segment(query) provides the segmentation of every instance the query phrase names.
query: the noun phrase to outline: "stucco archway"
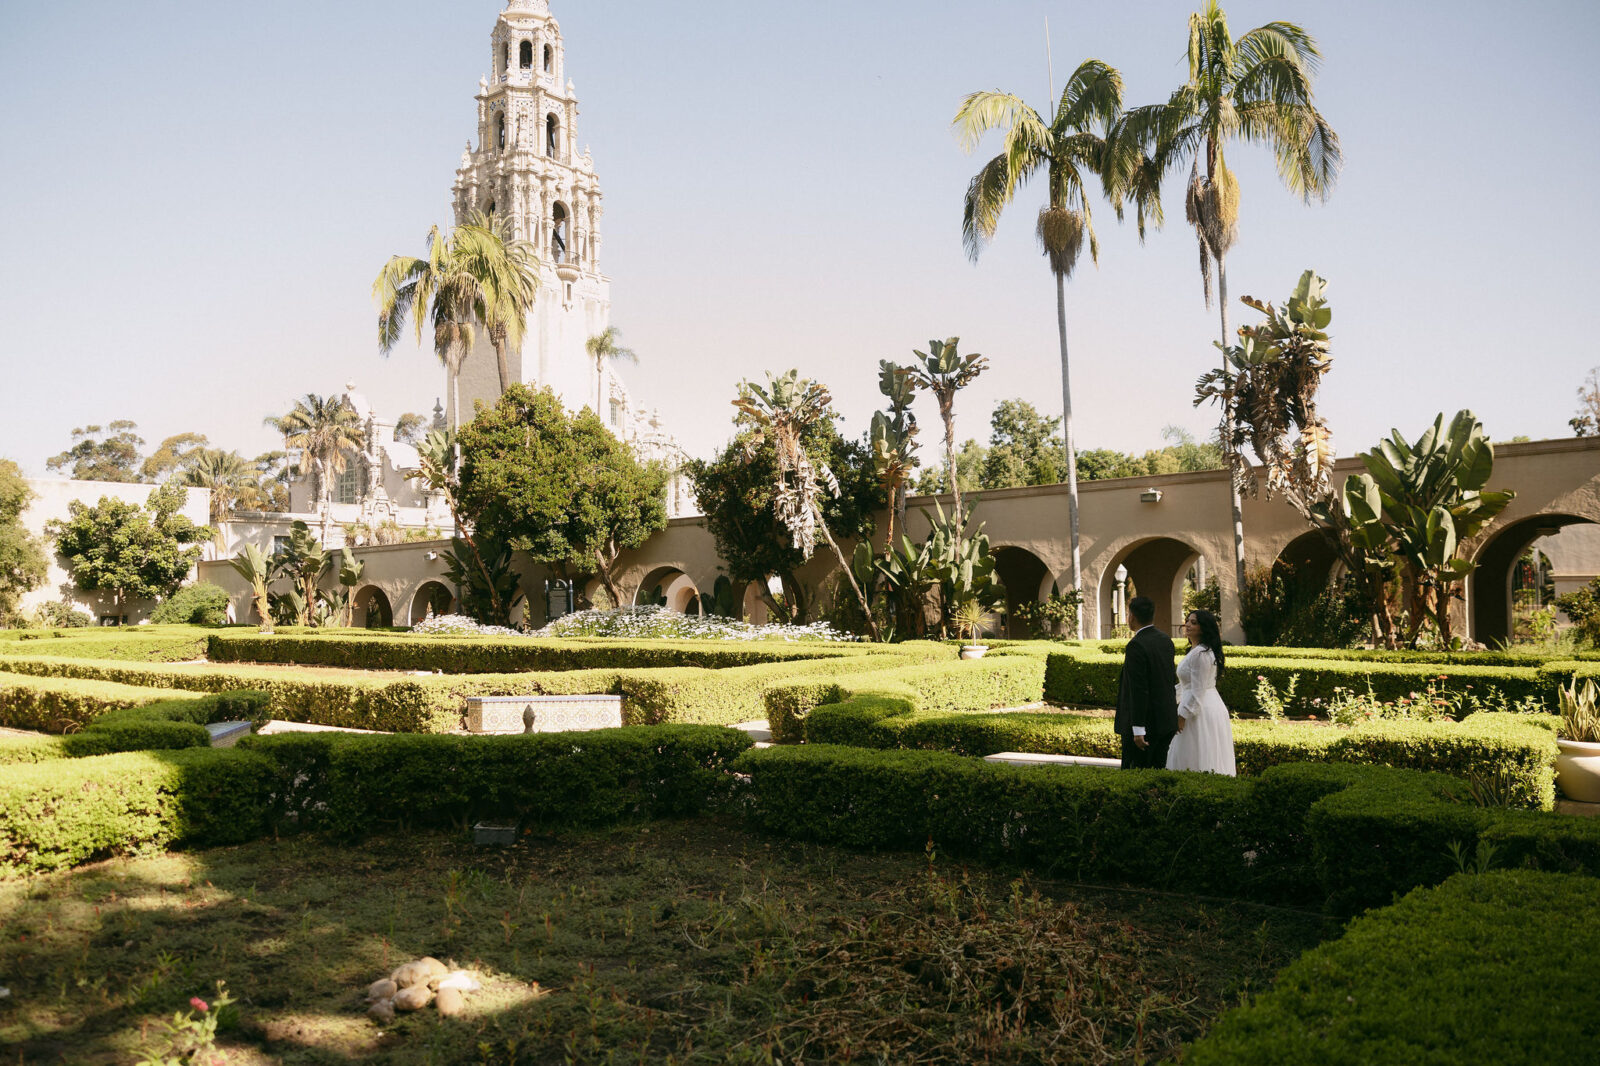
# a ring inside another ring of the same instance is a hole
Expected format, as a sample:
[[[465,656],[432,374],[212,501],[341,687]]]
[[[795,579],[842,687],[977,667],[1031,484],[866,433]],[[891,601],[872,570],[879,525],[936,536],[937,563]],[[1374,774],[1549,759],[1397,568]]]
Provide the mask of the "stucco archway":
[[[1322,533],[1312,530],[1300,535],[1288,543],[1279,553],[1273,563],[1273,576],[1293,580],[1300,589],[1316,592],[1324,588],[1343,570],[1337,552]]]
[[[1184,583],[1191,569],[1202,555],[1198,549],[1182,540],[1164,536],[1137,540],[1124,546],[1114,554],[1099,576],[1097,597],[1101,632],[1095,635],[1103,639],[1112,636],[1118,587],[1117,569],[1125,566],[1130,595],[1149,596],[1155,603],[1156,610],[1153,624],[1169,633],[1176,633],[1181,624]]]
[[[1469,617],[1469,630],[1472,638],[1487,645],[1508,644],[1513,632],[1512,577],[1515,564],[1529,548],[1542,538],[1555,535],[1568,526],[1594,523],[1594,519],[1572,514],[1556,513],[1529,516],[1507,525],[1485,541],[1474,557],[1476,568],[1468,580],[1466,611]]]
[[[1054,577],[1045,562],[1028,549],[1015,546],[1002,546],[992,549],[997,564],[995,572],[1005,589],[1006,596],[1003,608],[1003,636],[1014,639],[1026,639],[1029,635],[1028,627],[1016,614],[1017,607],[1024,603],[1040,602],[1047,599],[1054,585]]]
[[[427,581],[420,586],[412,597],[409,613],[409,624],[414,626],[422,621],[431,613],[435,615],[450,614],[454,603],[454,596],[447,586],[437,581]]]
[[[376,585],[369,585],[358,591],[354,600],[354,611],[353,624],[360,627],[371,628],[387,628],[394,624],[391,604],[386,593]]]
[[[698,588],[693,580],[680,569],[674,566],[661,566],[647,573],[635,592],[634,601],[636,605],[655,603],[679,613],[702,614]]]

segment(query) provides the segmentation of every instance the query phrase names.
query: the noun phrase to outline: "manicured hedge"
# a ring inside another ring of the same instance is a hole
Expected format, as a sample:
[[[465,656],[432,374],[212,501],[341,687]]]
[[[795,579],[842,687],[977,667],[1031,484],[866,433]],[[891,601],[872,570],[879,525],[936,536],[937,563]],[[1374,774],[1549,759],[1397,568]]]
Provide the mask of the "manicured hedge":
[[[604,731],[487,737],[435,736],[285,735],[247,739],[240,744],[273,760],[277,770],[273,815],[278,822],[355,837],[381,827],[466,826],[479,819],[546,829],[604,824],[625,818],[691,815],[702,812],[733,785],[726,765],[752,745],[748,733],[723,727],[680,725],[627,727]]]
[[[266,694],[248,691],[209,695],[183,693],[179,697],[166,690],[134,689],[107,683],[34,678],[0,674],[0,708],[28,702],[36,706],[66,700],[85,715],[84,719],[55,718],[56,727],[76,730],[62,735],[0,737],[0,764],[38,762],[60,758],[76,758],[120,752],[209,746],[210,736],[204,726],[210,722],[243,720],[259,724],[268,718]],[[128,691],[149,702],[128,702]]]
[[[1051,875],[1285,901],[1318,902],[1341,914],[1388,902],[1394,893],[1437,882],[1453,871],[1452,842],[1471,852],[1480,838],[1494,841],[1508,864],[1600,875],[1600,823],[1561,815],[1472,806],[1459,778],[1372,766],[1282,765],[1255,779],[1086,767],[1011,767],[943,753],[806,745],[749,752],[734,765],[751,779],[750,816],[765,831],[819,842],[880,849],[919,849],[930,841],[942,852],[983,861],[1023,865]]]
[[[796,743],[806,739],[807,716],[822,708],[850,707],[871,718],[919,712],[930,713],[982,710],[1000,706],[1015,706],[1036,702],[1042,697],[1045,663],[1042,656],[1021,654],[993,656],[978,660],[915,665],[860,674],[855,677],[807,679],[770,687],[764,695],[764,711],[775,742]]]
[[[1500,787],[1516,805],[1547,809],[1554,803],[1555,717],[1480,712],[1460,722],[1375,721],[1348,728],[1306,723],[1241,720],[1232,723],[1239,774],[1253,777],[1273,765],[1295,762],[1351,762],[1446,772]],[[880,698],[878,693],[866,692],[849,701],[817,707],[804,722],[805,739],[814,743],[946,751],[971,757],[1011,751],[1115,758],[1121,751],[1110,718],[1061,713],[934,713],[910,710],[906,702]]]
[[[463,827],[480,819],[548,829],[602,824],[626,818],[688,815],[703,811],[732,786],[725,766],[751,743],[746,733],[714,726],[631,727],[599,732],[500,737],[301,735],[247,739],[236,749],[128,753],[0,768],[0,878],[58,869],[112,855],[144,853],[178,845],[197,846],[239,842],[297,825],[354,836],[378,827],[444,825]]]
[[[1340,938],[1309,951],[1278,974],[1270,991],[1223,1016],[1182,1058],[1194,1066],[1277,1066],[1288,1063],[1485,1063],[1545,1066],[1594,1062],[1600,1027],[1593,985],[1594,958],[1600,957],[1600,891],[1591,878],[1527,871],[1497,870],[1477,875],[1456,875],[1437,887],[1417,889],[1396,904],[1353,921]]]
[[[182,661],[205,658],[208,638],[217,630],[198,626],[176,625],[0,631],[0,656],[13,655],[67,657],[137,662]]]
[[[425,670],[456,674],[593,669],[636,669],[670,667],[722,668],[815,659],[833,659],[879,654],[952,657],[952,653],[936,644],[925,642],[892,646],[814,642],[795,643],[773,642],[625,640],[572,638],[556,639],[451,636],[328,634],[304,630],[266,635],[248,632],[221,632],[210,637],[208,657],[215,662],[249,662],[331,666],[379,670]]]
[[[1258,677],[1266,677],[1282,695],[1293,677],[1298,676],[1296,699],[1330,701],[1338,688],[1365,694],[1369,689],[1379,700],[1392,701],[1423,692],[1432,681],[1445,693],[1487,695],[1491,687],[1513,702],[1529,698],[1553,705],[1557,684],[1590,666],[1574,662],[1527,666],[1443,666],[1431,664],[1366,662],[1359,660],[1271,658],[1256,659],[1230,656],[1218,680],[1218,690],[1232,711],[1249,715],[1264,713],[1254,695]],[[1114,706],[1122,655],[1072,651],[1049,655],[1044,697],[1052,703],[1082,706]]]
[[[58,869],[110,856],[156,852],[175,845],[199,846],[240,842],[260,836],[267,828],[265,796],[275,774],[272,762],[262,755],[231,750],[194,750],[128,753],[0,768],[0,879]]]
[[[152,688],[105,681],[64,678],[44,679],[0,673],[0,726],[58,733],[82,727],[110,709],[131,707],[171,698],[171,693]]]
[[[816,674],[839,675],[918,663],[918,654],[882,653],[712,669],[688,667],[628,670],[569,670],[507,675],[479,674],[414,677],[276,666],[137,664],[68,659],[0,658],[0,671],[212,692],[253,689],[269,693],[272,718],[392,732],[447,732],[461,728],[465,699],[472,695],[571,694],[621,694],[627,724],[703,723],[730,724],[764,717],[763,692],[772,684]]]

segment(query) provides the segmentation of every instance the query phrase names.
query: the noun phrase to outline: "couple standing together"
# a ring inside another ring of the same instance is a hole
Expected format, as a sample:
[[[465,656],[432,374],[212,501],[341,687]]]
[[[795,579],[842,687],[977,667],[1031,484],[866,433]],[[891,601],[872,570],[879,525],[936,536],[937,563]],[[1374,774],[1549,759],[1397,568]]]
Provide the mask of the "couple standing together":
[[[1127,608],[1137,630],[1127,644],[1120,679],[1114,727],[1121,741],[1121,767],[1205,771],[1235,776],[1236,769],[1229,713],[1216,689],[1216,678],[1225,661],[1217,618],[1208,611],[1191,611],[1185,620],[1185,633],[1191,649],[1175,667],[1175,647],[1171,638],[1152,625],[1156,606],[1149,597],[1139,596],[1130,600]]]

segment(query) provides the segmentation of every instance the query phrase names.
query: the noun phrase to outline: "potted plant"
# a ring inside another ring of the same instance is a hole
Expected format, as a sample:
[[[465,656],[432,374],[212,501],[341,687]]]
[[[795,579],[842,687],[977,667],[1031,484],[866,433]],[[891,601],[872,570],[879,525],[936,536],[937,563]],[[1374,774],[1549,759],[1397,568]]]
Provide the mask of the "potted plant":
[[[1600,690],[1592,680],[1583,682],[1582,688],[1575,678],[1570,685],[1559,690],[1561,725],[1558,741],[1557,782],[1561,792],[1569,799],[1589,803],[1600,803]]]
[[[960,647],[960,658],[966,660],[982,658],[988,650],[987,646],[979,643],[979,637],[988,624],[991,616],[977,599],[969,599],[958,604],[951,615],[959,633],[964,632],[968,638],[968,643]]]

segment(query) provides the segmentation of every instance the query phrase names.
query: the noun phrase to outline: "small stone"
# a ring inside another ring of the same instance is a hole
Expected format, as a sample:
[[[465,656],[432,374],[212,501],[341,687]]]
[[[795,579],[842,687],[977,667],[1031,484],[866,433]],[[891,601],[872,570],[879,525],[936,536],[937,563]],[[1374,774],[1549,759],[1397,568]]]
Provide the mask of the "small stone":
[[[461,991],[452,987],[440,988],[435,1004],[438,1011],[442,1016],[458,1016],[464,1009],[464,998]]]
[[[463,993],[474,992],[481,990],[481,984],[466,970],[455,970],[439,981],[437,988],[441,991],[448,988],[453,988]]]
[[[429,969],[421,960],[401,965],[391,974],[391,978],[399,988],[403,989],[418,985],[425,985],[430,975]]]
[[[430,979],[435,976],[442,977],[448,974],[451,970],[444,963],[433,957],[423,957],[417,961],[426,967]]]
[[[395,1016],[394,1000],[386,998],[375,1001],[367,1010],[367,1016],[375,1023],[381,1026],[386,1026],[393,1023]]]
[[[394,1009],[402,1011],[415,1011],[427,1007],[434,994],[424,985],[415,985],[398,991],[393,1001]]]
[[[392,999],[398,990],[398,983],[391,979],[385,978],[372,983],[367,990],[366,997],[369,1002],[388,999]]]

